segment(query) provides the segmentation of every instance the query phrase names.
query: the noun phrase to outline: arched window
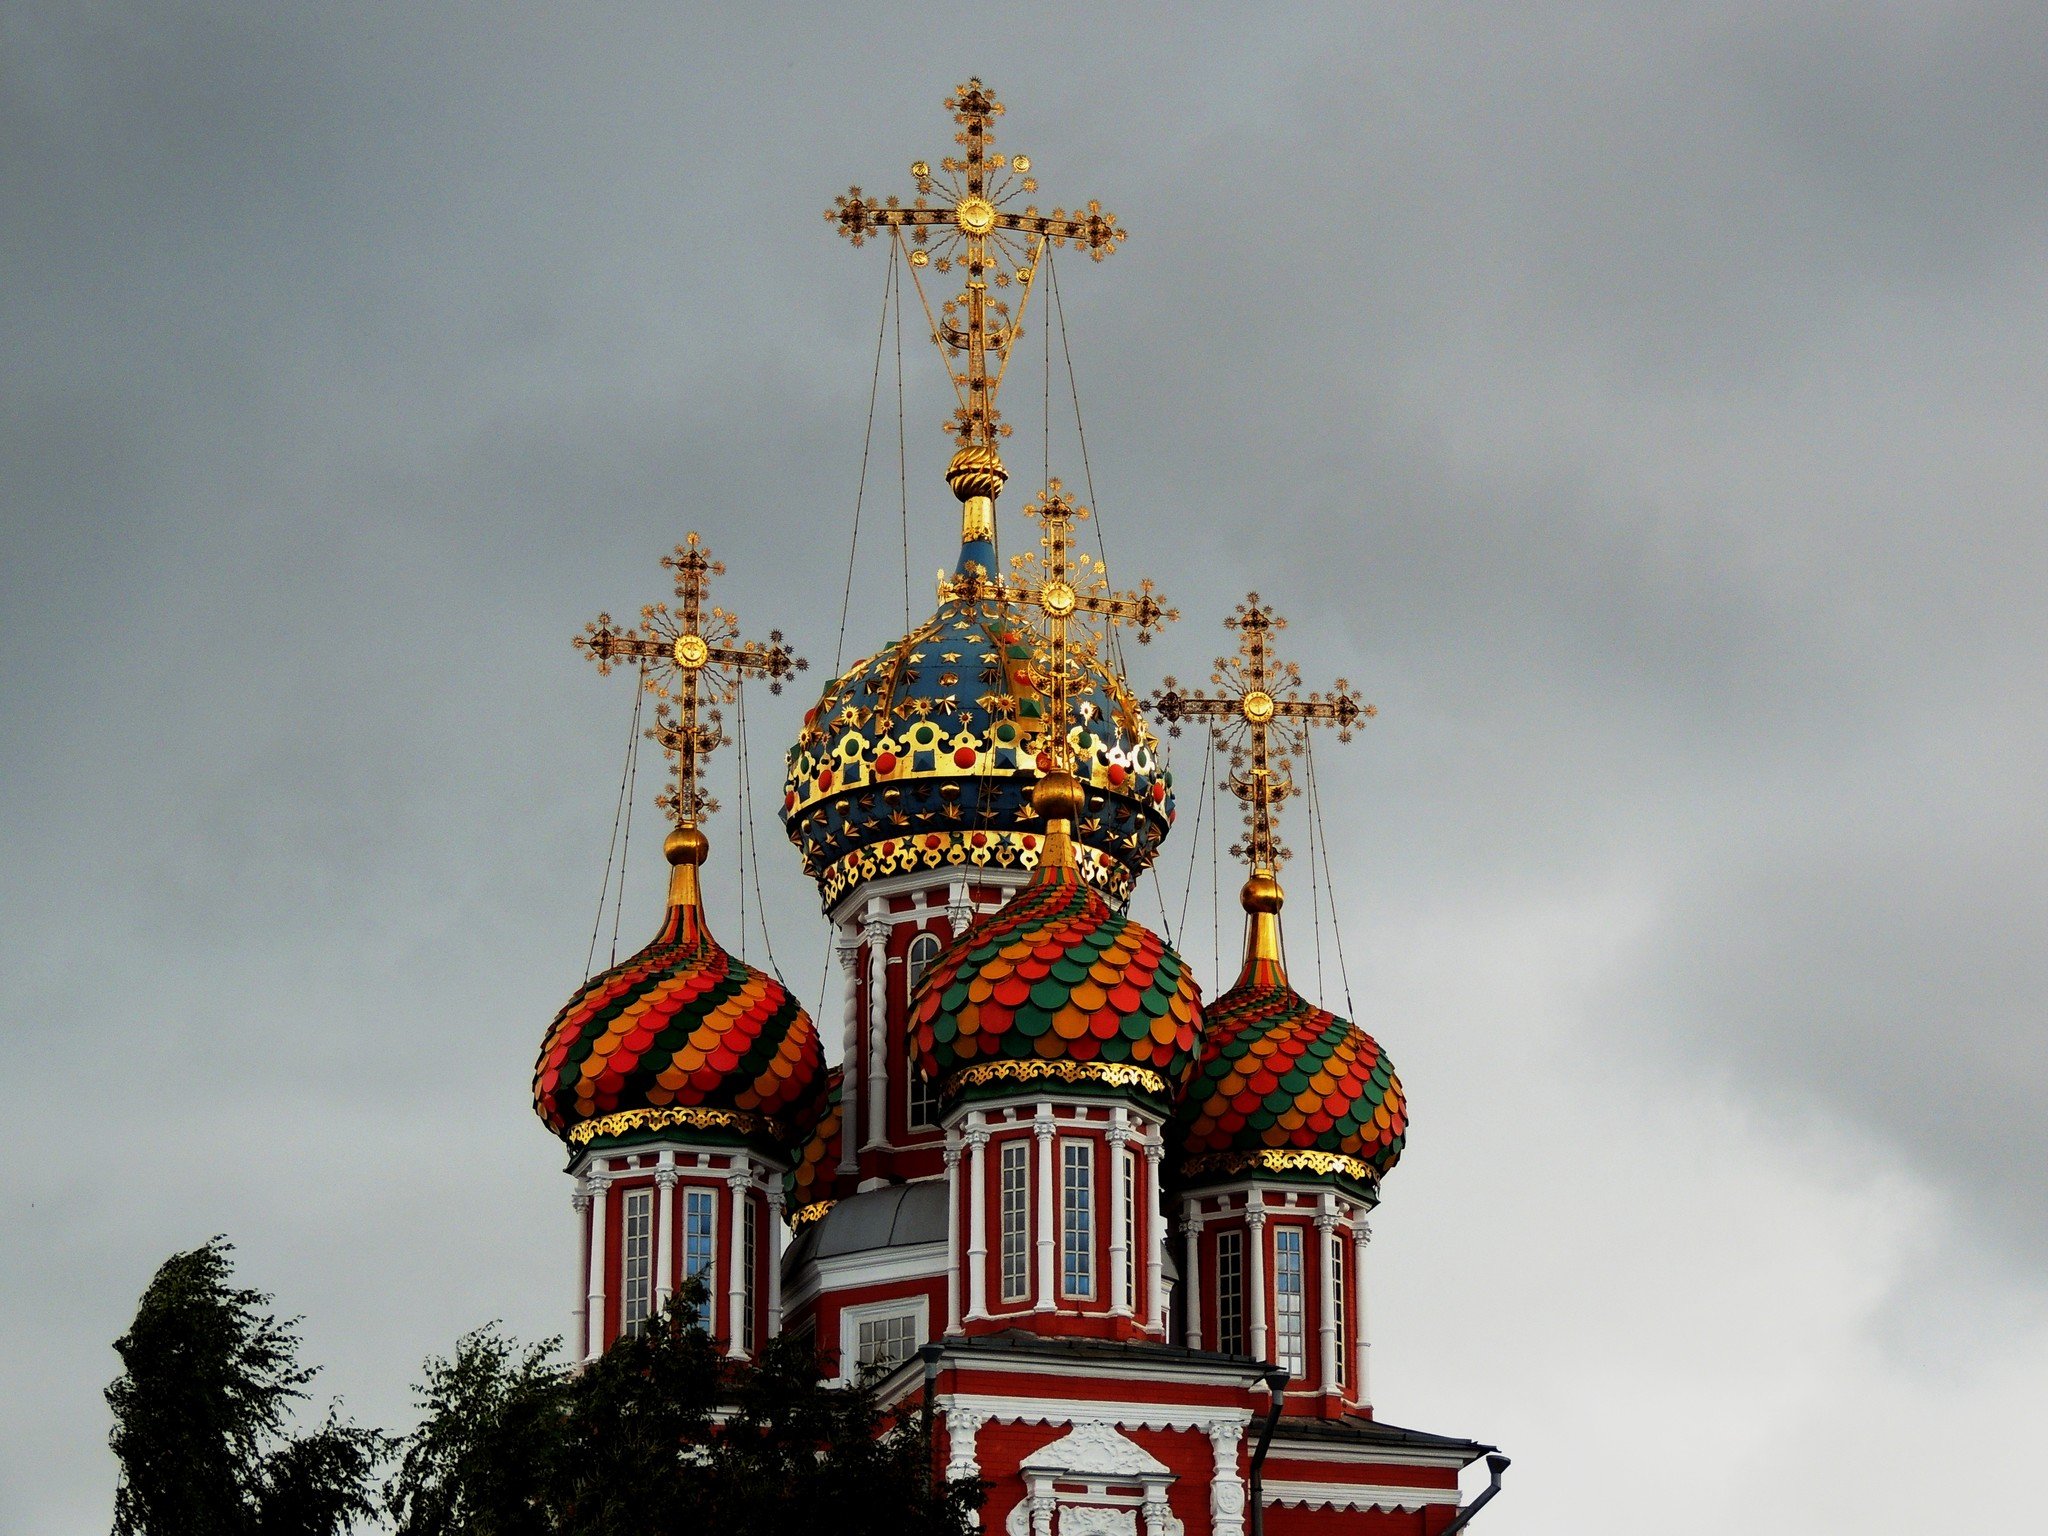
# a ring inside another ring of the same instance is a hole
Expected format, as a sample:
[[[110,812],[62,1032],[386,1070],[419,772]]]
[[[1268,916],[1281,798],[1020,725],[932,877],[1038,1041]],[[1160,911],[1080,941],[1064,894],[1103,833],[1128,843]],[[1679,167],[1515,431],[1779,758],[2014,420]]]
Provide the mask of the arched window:
[[[937,1126],[940,1106],[937,1086],[919,1067],[909,1032],[906,1028],[907,1124],[913,1128]],[[920,933],[911,940],[906,957],[906,1001],[914,994],[924,972],[943,948],[940,939],[932,933]]]

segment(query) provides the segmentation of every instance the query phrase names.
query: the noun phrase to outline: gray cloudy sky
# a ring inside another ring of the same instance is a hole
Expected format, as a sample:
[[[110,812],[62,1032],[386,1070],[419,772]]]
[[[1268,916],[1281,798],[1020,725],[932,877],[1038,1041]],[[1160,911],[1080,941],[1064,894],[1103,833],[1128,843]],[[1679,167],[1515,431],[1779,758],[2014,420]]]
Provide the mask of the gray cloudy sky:
[[[1205,671],[1229,604],[1253,584],[1280,603],[1307,671],[1353,678],[1383,709],[1360,743],[1321,754],[1356,1013],[1402,1065],[1416,1122],[1374,1243],[1378,1394],[1388,1419],[1497,1440],[1517,1458],[1495,1531],[1717,1531],[1882,1533],[2033,1519],[2021,1477],[2048,1431],[2047,685],[2048,465],[2048,13],[2037,5],[1780,4],[1027,8],[6,5],[0,9],[0,752],[0,1014],[10,1095],[0,1170],[0,1532],[93,1532],[109,1520],[108,1347],[162,1257],[225,1230],[359,1418],[400,1425],[419,1360],[491,1316],[535,1336],[566,1325],[574,1245],[558,1151],[526,1107],[531,1053],[583,968],[630,701],[568,648],[583,619],[661,595],[655,557],[692,526],[733,566],[723,592],[753,630],[784,627],[823,679],[832,660],[885,261],[835,239],[818,214],[849,183],[906,191],[908,161],[948,148],[940,98],[976,70],[1009,102],[1000,147],[1032,153],[1049,202],[1099,196],[1134,232],[1111,263],[1062,267],[1098,497],[1117,577],[1156,577],[1188,617],[1135,661],[1139,685]],[[952,533],[937,366],[911,338],[909,526],[919,604]],[[886,440],[872,462],[848,657],[902,624],[896,465]],[[766,824],[761,875],[783,968],[816,1008],[823,931],[792,856]],[[754,761],[765,785],[807,699],[753,700]],[[635,839],[625,934],[647,931],[660,882],[652,835]],[[739,938],[732,816],[718,826],[721,931]],[[1007,402],[1028,423],[1043,370],[1025,357]],[[1082,478],[1065,430],[1054,471]]]

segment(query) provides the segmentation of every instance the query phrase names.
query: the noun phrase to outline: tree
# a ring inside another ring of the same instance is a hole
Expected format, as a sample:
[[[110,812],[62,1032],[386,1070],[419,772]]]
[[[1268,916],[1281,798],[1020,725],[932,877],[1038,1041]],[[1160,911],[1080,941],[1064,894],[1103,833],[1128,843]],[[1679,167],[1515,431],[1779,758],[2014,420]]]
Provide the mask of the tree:
[[[375,1513],[373,1473],[389,1448],[384,1435],[348,1424],[331,1405],[320,1427],[297,1437],[288,1432],[291,1419],[316,1371],[297,1364],[297,1323],[269,1315],[270,1296],[232,1285],[231,1244],[217,1236],[202,1247],[170,1257],[146,1287],[130,1330],[114,1343],[125,1370],[105,1391],[115,1422],[109,1440],[120,1466],[113,1530],[116,1536],[338,1536]]]
[[[700,1287],[574,1373],[544,1366],[546,1348],[518,1351],[490,1328],[463,1338],[452,1360],[431,1360],[419,1395],[426,1416],[410,1438],[389,1495],[400,1536],[694,1536],[706,1531],[743,1536],[967,1536],[966,1514],[981,1503],[980,1484],[935,1480],[933,1456],[915,1415],[898,1419],[880,1409],[871,1381],[836,1389],[821,1380],[817,1355],[805,1342],[785,1336],[769,1342],[756,1364],[729,1359],[699,1324]]]

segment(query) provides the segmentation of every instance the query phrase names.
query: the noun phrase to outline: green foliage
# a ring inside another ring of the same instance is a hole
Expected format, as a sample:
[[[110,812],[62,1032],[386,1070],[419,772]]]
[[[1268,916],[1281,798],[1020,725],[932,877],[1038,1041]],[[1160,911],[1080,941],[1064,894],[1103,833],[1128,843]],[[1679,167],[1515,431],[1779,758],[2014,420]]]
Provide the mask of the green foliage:
[[[121,1468],[115,1503],[114,1536],[337,1536],[375,1513],[372,1474],[389,1449],[385,1436],[343,1422],[332,1407],[318,1429],[293,1437],[288,1425],[315,1371],[297,1364],[297,1327],[268,1314],[269,1296],[231,1284],[231,1245],[218,1236],[204,1246],[167,1259],[145,1291],[130,1329],[114,1345],[125,1369],[105,1393],[115,1421],[109,1441]]]
[[[870,1383],[836,1389],[821,1382],[817,1357],[805,1343],[786,1337],[771,1341],[754,1364],[729,1359],[699,1325],[700,1292],[680,1296],[640,1334],[620,1340],[600,1359],[574,1372],[548,1369],[543,1348],[518,1351],[491,1328],[463,1338],[452,1360],[430,1360],[420,1398],[425,1418],[408,1441],[389,1499],[402,1536],[728,1536],[966,1536],[966,1514],[981,1502],[980,1485],[935,1479],[933,1459],[916,1415],[895,1422],[880,1409]]]

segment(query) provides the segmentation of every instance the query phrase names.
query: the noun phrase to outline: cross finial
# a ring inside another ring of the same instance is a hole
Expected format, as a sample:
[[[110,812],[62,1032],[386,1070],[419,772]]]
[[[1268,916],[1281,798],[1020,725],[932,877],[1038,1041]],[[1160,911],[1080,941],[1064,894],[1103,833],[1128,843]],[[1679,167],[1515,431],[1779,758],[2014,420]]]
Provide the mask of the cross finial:
[[[1069,501],[1056,477],[1023,512],[1041,524],[1040,551],[1012,556],[1013,578],[998,584],[970,574],[951,583],[956,588],[983,587],[1012,606],[1034,611],[1034,682],[1044,703],[1040,772],[1070,772],[1074,766],[1072,696],[1077,686],[1084,686],[1090,666],[1100,666],[1100,648],[1108,625],[1133,627],[1141,643],[1148,643],[1154,630],[1180,615],[1161,601],[1148,578],[1133,593],[1110,590],[1103,561],[1074,550],[1074,526],[1089,517],[1089,509]]]
[[[673,783],[658,801],[678,827],[691,827],[719,807],[702,788],[703,757],[727,742],[719,706],[731,703],[746,676],[766,677],[773,693],[808,664],[785,645],[781,631],[772,631],[768,643],[739,640],[737,617],[719,606],[705,607],[710,578],[725,574],[724,564],[711,558],[695,531],[660,563],[675,574],[675,601],[642,606],[639,626],[631,630],[617,628],[609,613],[601,613],[574,642],[606,676],[623,659],[637,660],[644,687],[658,698],[655,724],[647,733],[673,760]]]
[[[929,265],[943,274],[959,268],[965,284],[933,320],[933,340],[943,348],[959,405],[947,425],[962,446],[994,450],[997,437],[1011,433],[995,406],[1002,373],[1021,328],[1024,309],[1045,247],[1080,246],[1099,262],[1127,235],[1097,203],[1043,215],[1035,203],[1015,204],[1037,190],[1029,156],[992,153],[992,123],[1005,109],[979,79],[969,79],[945,103],[960,127],[954,138],[963,154],[943,157],[936,172],[924,159],[910,165],[917,195],[907,208],[894,196],[874,202],[855,185],[824,214],[856,247],[884,230],[903,249],[903,231],[909,230],[908,260],[914,272]],[[1014,315],[1007,299],[990,295],[989,289],[1018,289]]]
[[[1171,676],[1152,697],[1152,709],[1177,737],[1184,721],[1205,720],[1217,747],[1229,751],[1229,787],[1246,806],[1246,835],[1230,852],[1250,863],[1254,876],[1272,877],[1289,852],[1276,836],[1274,811],[1297,792],[1288,758],[1302,756],[1310,725],[1335,725],[1341,741],[1349,741],[1356,725],[1378,712],[1339,677],[1328,696],[1316,691],[1301,699],[1299,667],[1272,656],[1272,636],[1287,623],[1253,591],[1224,623],[1240,635],[1237,655],[1218,658],[1211,680],[1222,692],[1211,694],[1181,688]]]

